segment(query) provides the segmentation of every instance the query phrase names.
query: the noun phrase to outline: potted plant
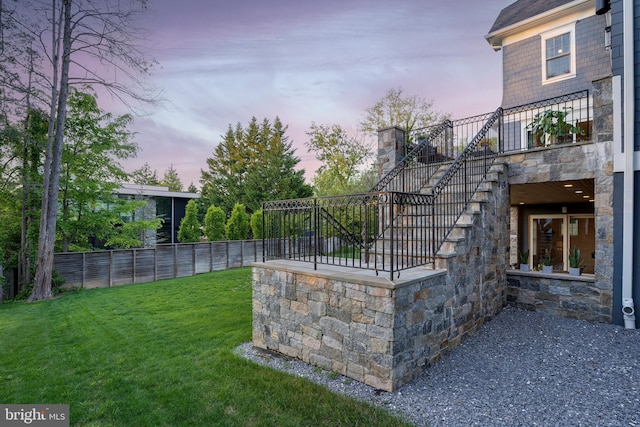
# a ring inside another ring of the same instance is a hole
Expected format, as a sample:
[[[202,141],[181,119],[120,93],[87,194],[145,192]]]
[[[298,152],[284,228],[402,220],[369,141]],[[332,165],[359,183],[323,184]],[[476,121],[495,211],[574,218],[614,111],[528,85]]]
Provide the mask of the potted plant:
[[[573,141],[573,134],[581,135],[584,132],[579,128],[566,121],[568,113],[566,108],[562,110],[553,110],[549,109],[539,113],[534,116],[533,121],[525,128],[533,133],[534,146],[540,147],[571,142]]]
[[[544,252],[543,256],[541,256],[540,260],[542,264],[542,269],[543,273],[549,274],[553,272],[553,259],[552,255],[551,250],[548,246]]]
[[[525,252],[520,251],[519,253],[520,267],[520,271],[529,271],[529,250],[523,251]]]
[[[582,263],[581,250],[574,246],[571,250],[569,254],[569,274],[575,276],[579,276],[581,273],[581,269],[580,267]]]
[[[476,156],[482,156],[487,154],[491,154],[497,151],[497,137],[491,137],[489,138],[484,138],[479,141],[476,147],[474,154]]]

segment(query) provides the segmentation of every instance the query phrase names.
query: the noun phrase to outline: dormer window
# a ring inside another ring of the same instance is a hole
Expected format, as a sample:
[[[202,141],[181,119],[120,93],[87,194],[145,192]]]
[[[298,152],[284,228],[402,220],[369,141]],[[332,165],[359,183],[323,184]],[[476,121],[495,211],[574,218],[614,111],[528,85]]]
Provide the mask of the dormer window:
[[[551,83],[569,78],[575,77],[575,41],[574,35],[575,23],[569,26],[565,26],[543,34],[541,35],[542,41],[542,84]]]

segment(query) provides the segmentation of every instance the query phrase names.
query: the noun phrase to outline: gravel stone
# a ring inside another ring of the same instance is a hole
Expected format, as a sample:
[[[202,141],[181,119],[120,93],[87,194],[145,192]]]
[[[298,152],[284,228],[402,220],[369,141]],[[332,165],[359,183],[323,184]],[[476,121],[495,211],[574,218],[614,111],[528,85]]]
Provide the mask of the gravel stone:
[[[418,426],[619,426],[640,427],[640,330],[628,330],[616,325],[591,323],[505,307],[500,314],[416,379],[391,393],[376,389],[354,380],[284,356],[254,348],[250,342],[236,348],[236,354],[260,364],[315,382],[335,392],[388,409]]]

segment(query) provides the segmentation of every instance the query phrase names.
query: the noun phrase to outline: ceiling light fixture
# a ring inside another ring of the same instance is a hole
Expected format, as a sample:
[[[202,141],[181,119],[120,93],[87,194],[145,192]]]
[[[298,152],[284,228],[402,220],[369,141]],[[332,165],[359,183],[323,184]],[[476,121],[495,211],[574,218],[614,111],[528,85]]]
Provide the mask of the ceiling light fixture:
[[[577,194],[581,194],[584,192],[581,190],[575,190],[575,193]]]
[[[564,185],[565,188],[569,188],[573,187],[573,184],[564,184]]]

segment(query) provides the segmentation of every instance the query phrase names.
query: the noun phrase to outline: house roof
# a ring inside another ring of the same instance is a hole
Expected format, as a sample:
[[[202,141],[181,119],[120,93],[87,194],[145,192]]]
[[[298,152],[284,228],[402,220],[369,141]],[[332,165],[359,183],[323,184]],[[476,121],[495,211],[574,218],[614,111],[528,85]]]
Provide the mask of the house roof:
[[[577,13],[594,13],[595,9],[595,0],[518,0],[502,10],[496,19],[488,34],[485,37],[494,50],[501,49],[504,39],[558,19],[570,16]]]
[[[175,192],[169,191],[168,187],[164,186],[138,185],[139,184],[122,184],[120,188],[115,191],[119,194],[155,197],[161,197],[191,199],[199,198],[201,196],[197,193],[183,192]]]
[[[575,0],[518,0],[501,11],[489,32],[492,33],[518,23],[571,2]]]

